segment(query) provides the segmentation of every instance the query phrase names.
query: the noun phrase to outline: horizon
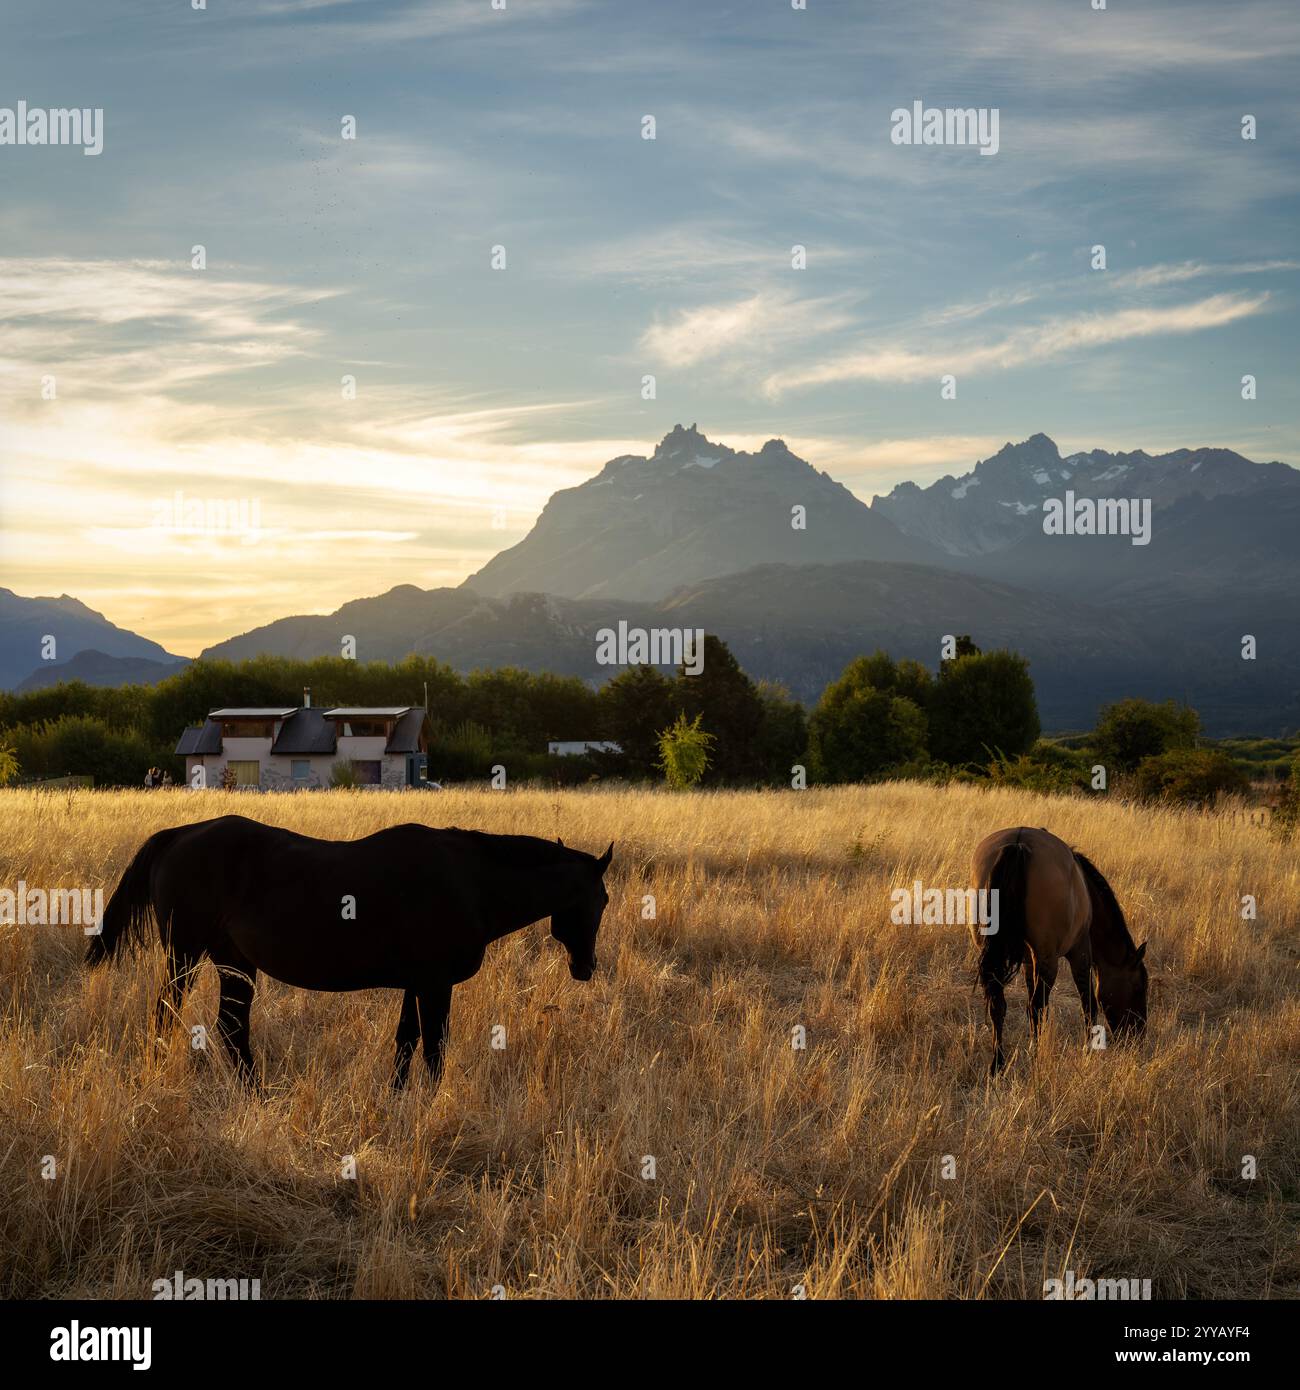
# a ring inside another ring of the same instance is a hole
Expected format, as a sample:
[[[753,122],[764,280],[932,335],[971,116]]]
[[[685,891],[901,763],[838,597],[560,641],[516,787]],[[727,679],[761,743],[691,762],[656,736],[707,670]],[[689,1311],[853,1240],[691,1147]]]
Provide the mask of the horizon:
[[[414,587],[426,592],[433,589],[461,587],[473,576],[473,571],[463,579],[443,585],[413,585],[408,580],[397,580],[371,592],[357,593],[330,608],[305,609],[291,613],[280,613],[268,618],[266,622],[273,623],[282,618],[328,616],[344,604],[355,600],[382,597],[398,587]],[[727,448],[738,454],[755,455],[768,443],[789,443],[778,436],[772,436],[760,443],[747,439],[744,446],[734,446],[719,438],[710,438],[707,430],[698,430],[698,421],[686,426],[683,422],[675,422],[668,432],[645,453],[635,456],[647,459],[652,458],[658,445],[664,442],[677,430],[696,431],[710,444]],[[943,481],[952,481],[973,472],[1003,449],[1017,447],[1035,438],[1045,438],[1056,447],[1063,458],[1074,452],[1091,452],[1082,450],[1070,450],[1062,447],[1060,442],[1044,431],[1038,431],[1022,440],[1005,442],[984,459],[977,460],[968,468],[959,473],[939,475],[920,484],[924,488]],[[64,592],[57,594],[37,594],[19,595],[7,586],[0,585],[0,592],[12,593],[17,597],[52,601],[73,600],[111,622],[115,621],[111,614],[106,614],[88,604],[77,595]],[[182,652],[167,648],[172,655],[189,660],[197,660],[210,648],[252,630],[247,628],[225,633],[204,642],[200,648],[193,652]],[[1195,453],[1220,447],[1213,445],[1186,446],[1186,452]],[[1127,453],[1145,453],[1151,456],[1151,452],[1138,446],[1131,450],[1121,451]],[[145,630],[136,634],[156,642],[152,634]],[[592,481],[602,471],[598,469],[582,482]],[[1257,465],[1281,460],[1248,460]],[[518,541],[512,541],[502,546],[503,550],[512,547]],[[871,498],[858,498],[869,506]],[[829,470],[825,470],[834,481],[839,481]],[[94,647],[83,649],[83,652],[94,652]],[[258,623],[253,627],[261,627],[264,623]],[[1290,463],[1283,466],[1295,468]],[[167,643],[158,643],[166,648]]]
[[[675,0],[650,12],[577,0],[429,5],[418,0],[256,0],[234,13],[133,5],[110,14],[83,0],[58,9],[20,0],[0,73],[0,105],[101,110],[100,151],[0,146],[6,188],[0,282],[7,348],[0,356],[0,544],[5,586],[24,595],[67,595],[181,656],[290,614],[322,613],[398,585],[454,587],[528,532],[550,494],[593,477],[610,457],[648,453],[675,421],[709,421],[702,433],[741,451],[774,437],[867,502],[904,480],[927,486],[1038,432],[1068,452],[1228,448],[1258,462],[1300,463],[1300,394],[1286,350],[1295,337],[1296,100],[1289,72],[1300,49],[1300,19],[1279,0],[1098,10],[1066,0],[1040,6],[935,4],[925,13],[870,13],[828,0],[751,12]],[[999,111],[997,152],[899,145],[891,116],[914,105]],[[172,533],[157,518],[176,496],[258,505],[262,536]],[[956,400],[940,399],[943,374],[957,376]],[[1259,399],[1240,398],[1246,373],[1259,379]]]

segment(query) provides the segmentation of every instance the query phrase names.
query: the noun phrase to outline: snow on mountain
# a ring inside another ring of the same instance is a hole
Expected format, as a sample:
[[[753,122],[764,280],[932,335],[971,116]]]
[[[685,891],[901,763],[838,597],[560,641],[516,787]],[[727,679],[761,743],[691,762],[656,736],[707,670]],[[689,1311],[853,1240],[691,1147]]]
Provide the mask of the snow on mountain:
[[[1278,487],[1300,487],[1300,472],[1283,463],[1256,463],[1228,449],[1203,448],[1152,455],[1140,450],[1115,455],[1099,448],[1061,457],[1055,443],[1041,432],[1018,444],[1009,444],[959,478],[948,475],[924,489],[909,481],[873,501],[872,509],[893,522],[903,533],[958,558],[997,553],[1016,544],[1039,525],[1040,501],[1028,502],[1025,493],[1044,488],[1051,497],[1066,482],[1077,497],[1149,497],[1156,512],[1189,496],[1251,495]]]

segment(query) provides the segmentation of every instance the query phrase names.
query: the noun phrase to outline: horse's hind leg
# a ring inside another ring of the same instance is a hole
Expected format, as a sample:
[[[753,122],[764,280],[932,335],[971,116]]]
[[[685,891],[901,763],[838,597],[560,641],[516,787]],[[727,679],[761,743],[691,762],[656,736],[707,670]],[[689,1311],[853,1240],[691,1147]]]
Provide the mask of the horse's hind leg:
[[[248,1083],[256,1081],[250,1043],[250,1012],[255,991],[256,969],[250,962],[225,958],[216,962],[220,979],[220,1001],[218,1017],[218,1033],[234,1061],[240,1080]]]
[[[1007,1009],[1003,985],[990,979],[985,986],[985,994],[987,1009],[994,1036],[994,1055],[990,1070],[990,1076],[997,1076],[1005,1067],[1005,1058],[1003,1046],[1004,1023]]]
[[[154,1043],[156,1047],[164,1041],[169,1025],[179,1023],[185,994],[199,963],[196,958],[169,950],[167,958],[167,976],[159,992],[155,1010]]]
[[[395,1039],[396,1051],[392,1081],[393,1089],[400,1089],[405,1086],[408,1077],[410,1061],[420,1034],[420,1021],[416,990],[408,989],[404,993]]]
[[[1042,1016],[1048,1005],[1051,990],[1055,982],[1058,966],[1058,960],[1040,961],[1031,954],[1025,965],[1025,976],[1032,1038],[1036,1041],[1040,1032]]]
[[[1075,984],[1079,994],[1087,1026],[1090,1031],[1098,1025],[1099,1007],[1096,988],[1096,976],[1093,968],[1090,937],[1084,932],[1079,942],[1067,956]]]

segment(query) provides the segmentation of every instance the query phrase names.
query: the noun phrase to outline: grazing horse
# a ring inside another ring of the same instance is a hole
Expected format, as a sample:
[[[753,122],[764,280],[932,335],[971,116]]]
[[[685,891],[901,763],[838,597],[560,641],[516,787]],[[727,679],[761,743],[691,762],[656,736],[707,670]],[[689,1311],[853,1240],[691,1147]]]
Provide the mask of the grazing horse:
[[[477,974],[489,943],[547,916],[552,934],[567,950],[571,977],[588,981],[596,969],[595,940],[608,898],[603,880],[612,858],[613,843],[600,858],[538,838],[404,824],[352,841],[324,841],[233,815],[157,832],[142,845],[104,910],[102,929],[86,953],[91,967],[116,955],[127,938],[144,938],[152,914],[169,961],[169,975],[157,1002],[157,1028],[161,1032],[169,1014],[178,1018],[185,990],[205,955],[218,967],[221,983],[218,1031],[244,1080],[253,1079],[248,1023],[258,970],[297,987],[327,991],[396,987],[404,992],[397,1030],[393,1085],[404,1086],[417,1039],[435,1082],[441,1076],[453,986]]]
[[[1090,861],[1044,829],[1020,828],[995,831],[979,843],[973,857],[974,886],[997,892],[997,932],[975,938],[980,948],[978,978],[983,990],[994,1035],[993,1076],[1004,1068],[1003,1029],[1006,1007],[1003,991],[1024,964],[1032,1033],[1036,1037],[1062,957],[1068,961],[1089,1027],[1096,1026],[1098,1005],[1116,1037],[1141,1034],[1146,1024],[1148,979],[1144,958],[1147,943],[1135,948],[1120,907],[1107,881]]]

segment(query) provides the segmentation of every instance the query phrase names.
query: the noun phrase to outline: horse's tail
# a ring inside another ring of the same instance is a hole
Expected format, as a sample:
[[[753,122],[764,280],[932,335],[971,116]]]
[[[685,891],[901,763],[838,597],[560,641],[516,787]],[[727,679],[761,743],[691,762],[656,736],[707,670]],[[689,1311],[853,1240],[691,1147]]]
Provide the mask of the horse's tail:
[[[978,970],[978,978],[986,998],[1006,985],[1023,963],[1027,947],[1026,886],[1030,848],[1019,837],[1001,848],[989,871],[987,884],[981,885],[995,894],[997,931],[983,937]]]
[[[157,832],[146,841],[136,854],[105,907],[100,931],[90,942],[85,958],[87,966],[95,967],[107,960],[115,959],[123,943],[131,939],[143,940],[154,908],[152,897],[152,870],[158,859],[179,832],[190,827],[178,827]]]

